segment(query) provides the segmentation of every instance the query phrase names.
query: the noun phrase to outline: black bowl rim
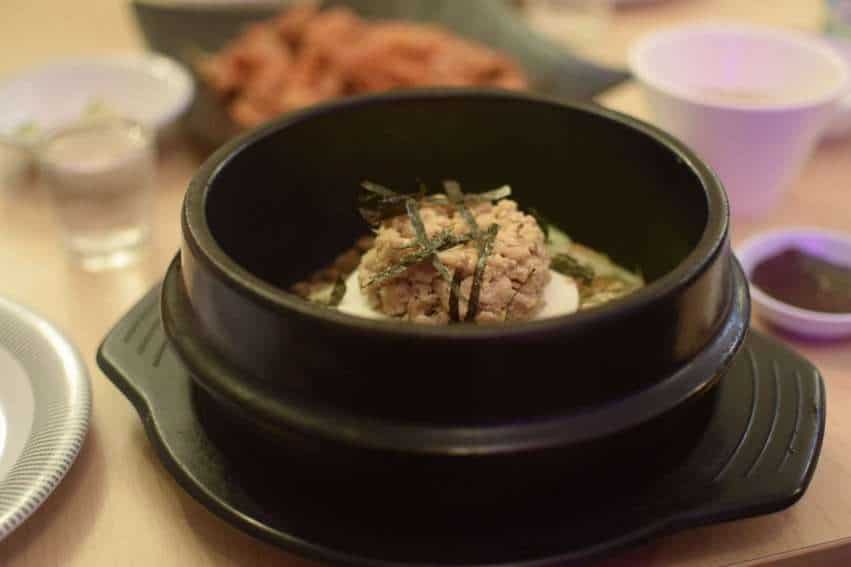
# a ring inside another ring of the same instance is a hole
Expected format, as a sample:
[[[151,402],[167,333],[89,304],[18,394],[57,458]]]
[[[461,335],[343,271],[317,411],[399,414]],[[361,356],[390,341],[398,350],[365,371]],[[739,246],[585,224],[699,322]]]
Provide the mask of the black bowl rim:
[[[252,302],[259,300],[263,305],[283,314],[293,312],[376,335],[389,334],[417,339],[438,338],[467,341],[517,337],[556,331],[578,331],[585,325],[609,322],[626,315],[641,312],[649,306],[664,301],[668,295],[688,286],[705,272],[725,247],[729,228],[729,203],[721,184],[714,172],[680,141],[661,130],[636,118],[592,104],[560,101],[550,97],[497,89],[469,88],[430,88],[404,90],[332,101],[289,114],[243,134],[220,148],[208,158],[190,182],[183,204],[182,225],[184,240],[199,261],[229,287]],[[569,315],[502,325],[462,325],[434,326],[398,321],[362,318],[308,302],[256,276],[240,265],[221,248],[212,233],[206,219],[206,203],[208,191],[219,172],[240,153],[269,134],[315,117],[359,107],[401,101],[455,99],[463,98],[539,104],[582,111],[636,130],[665,147],[695,173],[703,188],[707,203],[708,218],[702,235],[697,245],[676,268],[637,291],[623,298]]]
[[[272,384],[255,379],[235,380],[231,378],[241,371],[213,348],[201,334],[193,332],[197,325],[197,317],[189,306],[181,271],[181,259],[178,254],[169,266],[162,288],[160,309],[165,332],[176,353],[190,371],[194,382],[243,419],[274,435],[282,428],[289,428],[346,444],[374,449],[433,455],[491,455],[543,449],[590,441],[633,428],[657,417],[710,390],[724,374],[747,335],[750,318],[750,299],[747,280],[741,267],[733,256],[726,260],[730,263],[727,307],[720,328],[704,349],[683,365],[659,381],[628,396],[594,405],[569,414],[535,417],[509,423],[445,426],[403,422],[355,414],[303,397],[285,396]]]

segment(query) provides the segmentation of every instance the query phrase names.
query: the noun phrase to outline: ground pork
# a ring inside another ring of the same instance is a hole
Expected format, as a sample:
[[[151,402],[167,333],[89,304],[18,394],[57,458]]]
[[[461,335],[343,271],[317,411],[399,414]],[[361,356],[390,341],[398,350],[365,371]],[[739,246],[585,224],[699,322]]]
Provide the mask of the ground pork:
[[[496,203],[482,202],[468,206],[482,231],[494,223],[500,226],[483,278],[476,321],[480,323],[508,320],[528,320],[542,307],[541,296],[551,277],[549,269],[550,261],[544,235],[534,218],[518,210],[516,202],[506,199]],[[379,273],[398,262],[401,257],[412,252],[411,243],[415,241],[415,233],[409,217],[403,215],[384,221],[378,229],[373,248],[363,256],[357,278],[372,308],[386,314],[415,322],[440,324],[449,322],[449,286],[429,261],[414,266],[398,277],[379,284],[366,285]],[[437,254],[452,275],[457,271],[461,272],[460,317],[465,317],[478,255],[477,245],[472,241]],[[429,239],[447,229],[457,235],[468,234],[471,229],[460,213],[452,206],[424,203],[421,207],[421,214]]]

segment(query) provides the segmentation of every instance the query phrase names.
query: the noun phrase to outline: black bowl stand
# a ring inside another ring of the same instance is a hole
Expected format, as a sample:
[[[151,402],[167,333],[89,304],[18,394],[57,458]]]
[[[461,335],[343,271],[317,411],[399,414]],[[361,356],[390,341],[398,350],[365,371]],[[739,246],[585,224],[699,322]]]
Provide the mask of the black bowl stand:
[[[657,535],[696,526],[774,512],[794,504],[804,493],[816,466],[825,427],[825,394],[821,376],[811,364],[771,338],[753,332],[716,388],[708,424],[691,448],[673,465],[652,476],[637,474],[656,458],[652,454],[608,475],[585,478],[579,487],[575,478],[532,498],[515,498],[503,491],[463,502],[427,479],[377,483],[352,467],[317,467],[316,461],[282,451],[279,447],[239,435],[226,420],[218,419],[215,407],[196,386],[166,340],[161,324],[158,287],[147,294],[112,330],[97,353],[100,367],[136,408],[163,463],[184,489],[221,518],[250,534],[294,552],[335,563],[367,565],[484,564],[544,565],[586,561]],[[639,485],[629,479],[646,478]]]

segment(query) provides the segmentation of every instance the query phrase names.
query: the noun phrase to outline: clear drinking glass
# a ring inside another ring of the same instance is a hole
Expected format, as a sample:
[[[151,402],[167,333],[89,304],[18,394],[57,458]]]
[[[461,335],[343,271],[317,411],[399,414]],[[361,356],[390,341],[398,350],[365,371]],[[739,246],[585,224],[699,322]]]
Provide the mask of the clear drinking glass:
[[[155,169],[155,149],[151,135],[137,123],[123,119],[111,118],[78,125],[57,132],[49,137],[39,148],[40,171],[51,195],[66,249],[83,268],[94,271],[120,267],[130,264],[140,256],[150,235],[150,220]]]

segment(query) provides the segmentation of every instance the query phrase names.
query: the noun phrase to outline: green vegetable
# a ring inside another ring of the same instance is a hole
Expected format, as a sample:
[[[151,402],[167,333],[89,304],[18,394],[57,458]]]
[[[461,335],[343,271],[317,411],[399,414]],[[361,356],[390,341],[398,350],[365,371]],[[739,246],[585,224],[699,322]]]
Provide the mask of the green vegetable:
[[[594,269],[587,265],[582,264],[569,254],[565,253],[561,253],[554,256],[551,261],[551,269],[562,274],[575,279],[583,285],[590,285],[593,281],[595,277],[595,273]]]

